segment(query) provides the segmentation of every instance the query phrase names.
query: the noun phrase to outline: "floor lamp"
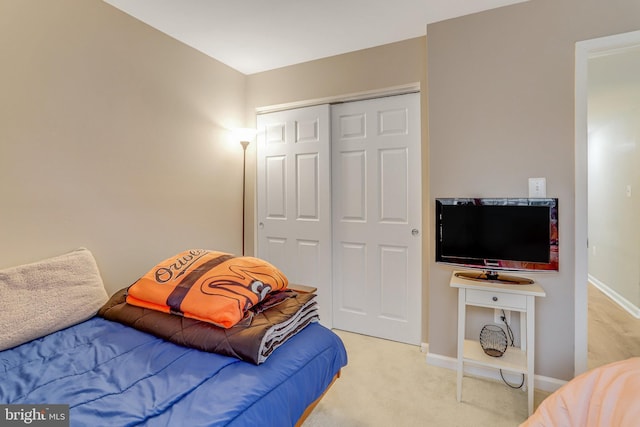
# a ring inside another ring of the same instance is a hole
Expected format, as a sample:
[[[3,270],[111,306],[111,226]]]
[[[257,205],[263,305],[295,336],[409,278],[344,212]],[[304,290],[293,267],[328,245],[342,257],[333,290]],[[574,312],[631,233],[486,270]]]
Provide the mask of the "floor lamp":
[[[245,205],[246,183],[246,152],[247,148],[251,141],[241,140],[240,143],[243,149],[243,160],[242,183],[242,256],[246,255],[245,254]]]

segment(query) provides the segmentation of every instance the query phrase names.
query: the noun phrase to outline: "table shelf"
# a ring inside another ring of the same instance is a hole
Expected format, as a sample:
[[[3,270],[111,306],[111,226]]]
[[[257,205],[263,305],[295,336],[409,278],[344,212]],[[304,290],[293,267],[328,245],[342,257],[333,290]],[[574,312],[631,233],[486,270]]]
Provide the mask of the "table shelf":
[[[457,400],[462,401],[462,378],[465,372],[464,365],[467,364],[502,370],[525,375],[528,395],[528,411],[530,415],[533,411],[535,335],[535,298],[547,296],[543,289],[532,281],[525,285],[502,284],[491,281],[473,280],[454,271],[450,281],[450,286],[458,289],[457,383]],[[508,347],[502,357],[492,357],[484,353],[479,340],[465,339],[466,307],[470,305],[490,309],[502,309],[520,312],[520,348]]]
[[[492,357],[487,355],[482,348],[481,344],[477,341],[473,340],[464,340],[463,362],[486,367],[501,369],[506,371],[524,374],[528,374],[527,367],[527,356],[525,351],[515,347],[508,347],[504,354],[500,357]]]

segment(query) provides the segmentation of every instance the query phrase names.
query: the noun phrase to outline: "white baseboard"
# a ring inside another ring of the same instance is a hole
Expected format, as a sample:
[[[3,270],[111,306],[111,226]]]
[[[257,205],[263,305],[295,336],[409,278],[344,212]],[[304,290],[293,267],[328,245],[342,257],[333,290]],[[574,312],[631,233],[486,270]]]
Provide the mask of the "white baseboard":
[[[622,308],[637,319],[640,319],[640,308],[636,306],[609,286],[589,274],[588,277],[589,282],[592,284],[611,299]]]
[[[553,392],[568,382],[554,378],[538,375],[534,375],[534,388],[547,392]],[[485,378],[498,381],[502,381],[499,370],[469,365],[465,367],[465,374],[471,375],[476,377]],[[452,357],[444,356],[432,353],[427,353],[426,362],[431,365],[450,369],[455,371],[457,367],[457,359]],[[521,374],[505,373],[504,374],[505,380],[512,384],[519,384],[522,380]]]

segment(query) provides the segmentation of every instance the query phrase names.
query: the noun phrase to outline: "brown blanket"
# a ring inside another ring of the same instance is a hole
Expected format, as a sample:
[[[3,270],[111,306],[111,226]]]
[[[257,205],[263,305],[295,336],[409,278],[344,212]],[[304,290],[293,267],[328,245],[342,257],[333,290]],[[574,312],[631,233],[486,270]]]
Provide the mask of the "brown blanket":
[[[263,363],[273,351],[310,323],[318,320],[315,294],[300,293],[290,290],[272,293],[261,303],[253,307],[245,319],[231,328],[222,328],[206,322],[136,306],[126,303],[127,288],[118,291],[99,311],[98,316],[121,323],[180,345],[234,357],[256,364]]]

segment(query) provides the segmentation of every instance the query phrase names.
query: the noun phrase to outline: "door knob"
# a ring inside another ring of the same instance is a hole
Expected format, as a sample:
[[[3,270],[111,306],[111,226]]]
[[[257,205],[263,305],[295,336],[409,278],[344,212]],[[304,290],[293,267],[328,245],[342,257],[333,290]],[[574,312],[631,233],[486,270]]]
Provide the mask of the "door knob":
[[[411,234],[414,236],[418,236],[419,234],[419,230],[415,228],[413,230],[412,228]]]

